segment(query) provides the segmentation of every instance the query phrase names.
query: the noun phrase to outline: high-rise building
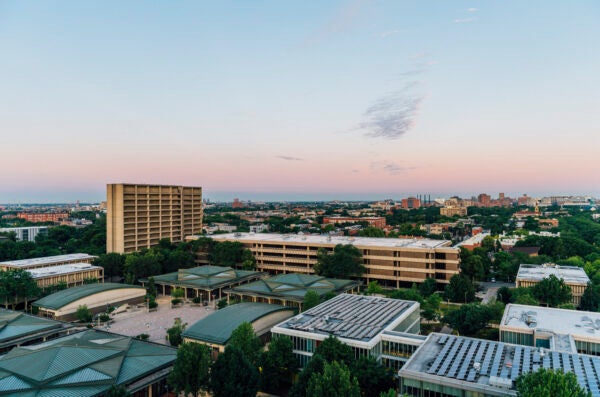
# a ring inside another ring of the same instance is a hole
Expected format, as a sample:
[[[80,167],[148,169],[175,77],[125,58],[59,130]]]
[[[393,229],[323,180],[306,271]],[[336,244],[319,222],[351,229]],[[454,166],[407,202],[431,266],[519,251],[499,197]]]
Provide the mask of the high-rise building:
[[[130,253],[159,244],[159,240],[167,238],[174,242],[181,242],[186,236],[201,233],[203,212],[202,201],[202,187],[196,187],[153,185],[120,184],[107,184],[107,252]]]
[[[491,196],[487,194],[483,193],[480,193],[478,197],[478,202],[481,206],[485,207],[489,207],[491,204]]]
[[[413,197],[410,197],[402,199],[401,203],[401,207],[404,209],[417,209],[421,207],[421,200],[418,198]]]

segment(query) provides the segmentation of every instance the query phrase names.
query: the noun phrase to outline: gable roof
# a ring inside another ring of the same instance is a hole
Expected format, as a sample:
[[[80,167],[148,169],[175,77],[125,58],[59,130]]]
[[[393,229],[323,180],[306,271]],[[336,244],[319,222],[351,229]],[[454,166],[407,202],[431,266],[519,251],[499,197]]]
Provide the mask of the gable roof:
[[[154,276],[155,284],[161,284],[174,285],[194,288],[209,289],[211,290],[247,279],[258,277],[262,273],[255,271],[250,271],[234,269],[230,267],[225,267],[207,265],[186,269],[179,269],[178,272],[174,272],[158,276]]]
[[[93,330],[89,330],[33,346],[21,347],[16,348],[0,358],[0,395],[7,394],[14,396],[39,396],[44,395],[67,396],[98,396],[115,384],[128,384],[173,364],[176,357],[176,350],[170,347],[146,342],[131,338]]]
[[[2,343],[32,334],[36,333],[65,327],[65,324],[49,319],[25,314],[20,312],[16,312],[0,309],[0,343]]]

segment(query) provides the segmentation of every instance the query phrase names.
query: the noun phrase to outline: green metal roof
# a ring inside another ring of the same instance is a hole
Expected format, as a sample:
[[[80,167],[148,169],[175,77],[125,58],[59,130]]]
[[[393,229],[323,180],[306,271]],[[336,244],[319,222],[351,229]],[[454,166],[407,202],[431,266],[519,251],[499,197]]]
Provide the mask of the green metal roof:
[[[245,284],[232,288],[234,293],[245,294],[283,299],[288,299],[298,301],[303,301],[305,296],[308,291],[314,291],[321,295],[331,292],[339,293],[347,290],[357,285],[356,281],[341,279],[324,278],[320,276],[303,274],[290,273],[275,276],[263,279],[247,284]]]
[[[36,345],[16,348],[0,358],[0,395],[23,396],[76,396],[80,397],[101,395],[113,385],[126,385],[152,374],[161,369],[172,365],[176,357],[176,350],[170,347],[141,341],[133,338],[92,330],[90,330]]]
[[[251,323],[267,315],[280,311],[293,311],[293,309],[284,306],[261,303],[239,303],[224,308],[200,320],[184,331],[182,335],[188,338],[223,345],[229,340],[233,331],[244,322]]]
[[[32,334],[53,329],[63,328],[63,324],[53,320],[29,315],[19,312],[15,312],[8,310],[4,310],[0,309],[0,343],[6,342]]]
[[[226,267],[206,265],[193,268],[185,269],[181,269],[177,272],[169,273],[164,275],[154,276],[155,283],[161,285],[161,284],[182,286],[192,288],[197,288],[207,290],[211,290],[244,280],[248,278],[260,276],[262,272],[240,270]]]
[[[66,305],[86,297],[103,292],[117,289],[134,288],[143,289],[143,287],[139,286],[115,283],[96,283],[73,287],[54,293],[35,301],[32,305],[54,310],[58,310]]]

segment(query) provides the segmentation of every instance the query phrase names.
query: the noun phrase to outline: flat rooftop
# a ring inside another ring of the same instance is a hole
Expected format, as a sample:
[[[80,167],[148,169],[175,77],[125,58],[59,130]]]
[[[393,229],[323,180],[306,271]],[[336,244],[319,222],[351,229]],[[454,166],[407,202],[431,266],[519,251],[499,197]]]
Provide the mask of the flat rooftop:
[[[575,339],[579,336],[586,339],[600,339],[600,313],[533,306],[513,304],[507,304],[500,326],[501,330],[508,328],[525,331],[548,331],[557,334],[562,334],[573,335]]]
[[[490,236],[490,233],[479,233],[455,245],[455,247],[459,247],[465,245],[471,245],[478,244],[482,243],[483,239],[486,237]]]
[[[75,254],[70,254],[35,258],[19,260],[15,260],[0,262],[0,267],[4,266],[6,267],[23,268],[40,266],[47,265],[51,265],[55,263],[59,263],[69,261],[73,262],[93,259],[97,258],[97,256],[81,253],[73,253]]]
[[[73,264],[68,264],[45,267],[29,269],[25,269],[32,275],[33,279],[47,277],[55,275],[74,273],[96,269],[101,269],[102,267],[93,265],[88,263],[71,263]]]
[[[537,282],[552,275],[564,280],[566,284],[578,284],[587,285],[590,280],[583,268],[572,266],[563,266],[549,263],[541,265],[527,264],[521,264],[517,276],[517,280]]]
[[[399,372],[401,378],[420,380],[426,382],[445,385],[464,390],[476,391],[486,395],[516,395],[515,381],[521,374],[536,371],[540,368],[559,369],[575,374],[580,385],[588,389],[595,396],[600,395],[600,357],[541,349],[529,346],[514,345],[505,343],[443,334],[432,333],[413,355]]]
[[[255,233],[230,233],[211,236],[213,240],[221,241],[220,240],[248,242],[260,241],[264,243],[279,243],[312,244],[329,245],[334,246],[338,244],[350,244],[355,246],[370,247],[403,248],[422,248],[429,249],[445,247],[449,247],[452,243],[447,240],[419,239],[381,238],[356,237],[340,236],[297,234],[257,233]]]
[[[332,335],[341,338],[365,342],[369,341],[392,325],[397,319],[418,308],[418,302],[368,296],[345,294],[341,294],[278,325],[279,328],[319,334],[327,336]]]

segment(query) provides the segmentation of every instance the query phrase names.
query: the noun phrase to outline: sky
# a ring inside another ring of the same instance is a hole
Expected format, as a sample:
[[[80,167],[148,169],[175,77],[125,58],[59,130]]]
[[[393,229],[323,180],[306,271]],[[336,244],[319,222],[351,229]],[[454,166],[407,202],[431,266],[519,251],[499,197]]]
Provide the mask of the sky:
[[[358,0],[336,1],[183,1],[143,2],[103,1],[0,1],[0,203],[103,201],[107,182],[152,183],[203,186],[205,198],[216,200],[246,199],[265,200],[378,199],[420,194],[472,196],[482,192],[518,195],[571,194],[600,195],[600,5],[599,1],[496,1]]]

